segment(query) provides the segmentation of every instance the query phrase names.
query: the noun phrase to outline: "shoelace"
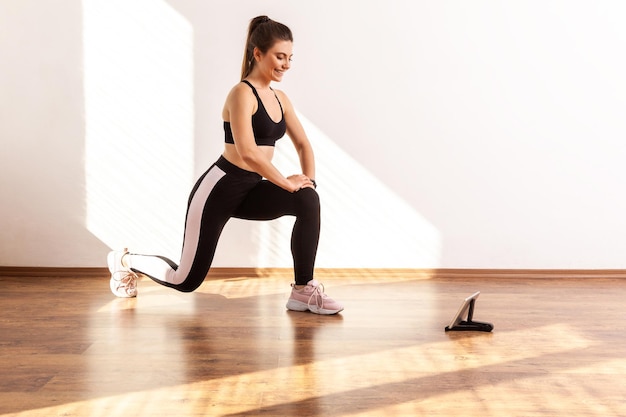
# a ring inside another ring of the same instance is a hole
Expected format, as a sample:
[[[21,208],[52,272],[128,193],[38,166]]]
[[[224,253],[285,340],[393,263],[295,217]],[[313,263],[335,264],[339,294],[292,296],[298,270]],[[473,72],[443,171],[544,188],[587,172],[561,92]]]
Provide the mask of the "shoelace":
[[[324,292],[324,288],[322,283],[317,284],[319,285],[313,286],[313,290],[310,296],[307,304],[308,304],[309,308],[312,304],[311,300],[314,298],[315,300],[315,304],[318,309],[322,309],[323,307],[324,302],[324,298],[327,298],[327,296]]]
[[[137,286],[137,281],[138,277],[134,272],[130,271],[118,270],[113,276],[114,280],[118,283],[116,290],[122,289],[127,295],[131,296],[135,293]],[[120,280],[115,277],[116,275],[121,275]]]

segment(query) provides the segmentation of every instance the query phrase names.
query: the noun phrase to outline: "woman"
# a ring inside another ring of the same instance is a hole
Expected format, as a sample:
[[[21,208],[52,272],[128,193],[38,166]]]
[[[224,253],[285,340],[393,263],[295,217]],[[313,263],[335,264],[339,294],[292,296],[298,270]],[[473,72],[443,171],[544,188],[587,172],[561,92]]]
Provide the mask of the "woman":
[[[231,217],[253,220],[270,220],[289,214],[296,217],[291,239],[291,248],[294,265],[295,282],[286,306],[289,310],[308,311],[319,314],[335,314],[343,310],[342,305],[326,295],[321,284],[314,279],[313,273],[320,228],[320,208],[318,195],[316,191],[314,154],[310,143],[289,99],[283,92],[271,88],[271,82],[280,82],[285,72],[290,68],[293,40],[289,27],[260,15],[250,22],[242,67],[241,82],[230,91],[223,109],[225,148],[221,157],[199,178],[189,198],[180,266],[165,257],[129,253],[126,249],[109,253],[107,260],[111,276],[110,286],[113,293],[120,297],[134,297],[137,293],[135,272],[144,274],[160,284],[185,292],[191,292],[201,285],[211,265],[219,237],[226,223]],[[302,173],[284,177],[272,163],[275,143],[286,133],[292,139],[299,157]]]

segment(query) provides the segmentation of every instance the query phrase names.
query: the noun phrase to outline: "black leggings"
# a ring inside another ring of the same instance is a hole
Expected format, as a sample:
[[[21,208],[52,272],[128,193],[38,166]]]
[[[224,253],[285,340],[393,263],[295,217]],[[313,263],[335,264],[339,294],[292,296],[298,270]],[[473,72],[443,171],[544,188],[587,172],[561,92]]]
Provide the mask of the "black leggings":
[[[241,169],[228,161],[222,155],[199,179],[192,190],[188,203],[183,246],[180,265],[163,256],[132,254],[127,257],[131,270],[141,273],[161,284],[183,292],[191,292],[198,288],[204,280],[212,263],[219,237],[227,221],[232,217],[249,220],[272,220],[288,214],[296,217],[291,238],[291,250],[294,264],[295,280],[296,285],[302,285],[313,279],[313,272],[320,231],[320,211],[319,196],[313,188],[304,188],[294,193],[289,192],[262,178],[259,174]]]

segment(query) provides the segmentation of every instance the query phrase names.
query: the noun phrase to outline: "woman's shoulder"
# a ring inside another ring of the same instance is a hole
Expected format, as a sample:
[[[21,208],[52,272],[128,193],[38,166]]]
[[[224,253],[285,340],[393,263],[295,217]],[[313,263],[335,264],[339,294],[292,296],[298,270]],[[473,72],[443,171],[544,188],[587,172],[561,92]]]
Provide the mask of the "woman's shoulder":
[[[237,94],[248,93],[252,93],[252,89],[243,81],[240,81],[232,87],[229,94]]]
[[[235,101],[238,102],[257,102],[251,88],[243,82],[239,82],[232,87],[228,94],[226,99],[227,103]]]

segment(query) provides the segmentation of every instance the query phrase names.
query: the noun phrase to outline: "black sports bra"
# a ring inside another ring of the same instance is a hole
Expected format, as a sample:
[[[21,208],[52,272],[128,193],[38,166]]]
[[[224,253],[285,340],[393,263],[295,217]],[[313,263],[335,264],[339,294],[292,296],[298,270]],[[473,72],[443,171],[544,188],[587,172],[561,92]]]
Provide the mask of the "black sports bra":
[[[243,80],[244,83],[251,87],[258,103],[258,109],[252,116],[252,126],[256,144],[260,146],[275,146],[275,142],[279,139],[283,137],[286,132],[286,125],[282,105],[274,92],[274,94],[278,102],[281,109],[281,120],[277,123],[272,120],[268,114],[255,88],[247,80]],[[234,140],[230,122],[224,121],[225,143],[234,144]]]

